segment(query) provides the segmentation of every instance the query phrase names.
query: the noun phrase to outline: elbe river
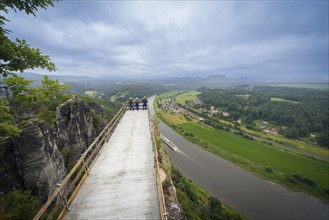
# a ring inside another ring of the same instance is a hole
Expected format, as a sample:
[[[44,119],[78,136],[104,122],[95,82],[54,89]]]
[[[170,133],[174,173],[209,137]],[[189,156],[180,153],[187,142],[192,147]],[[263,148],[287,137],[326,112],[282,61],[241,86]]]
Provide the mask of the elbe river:
[[[225,204],[235,209],[244,215],[249,219],[270,220],[289,219],[293,220],[312,219],[329,219],[329,205],[318,199],[305,193],[295,192],[285,187],[267,180],[262,179],[250,173],[238,166],[198,147],[186,140],[165,124],[160,121],[159,128],[160,132],[175,144],[180,150],[174,152],[171,148],[167,147],[171,160],[179,170],[192,180],[201,186],[211,194]],[[153,96],[148,99],[151,107],[155,97]]]

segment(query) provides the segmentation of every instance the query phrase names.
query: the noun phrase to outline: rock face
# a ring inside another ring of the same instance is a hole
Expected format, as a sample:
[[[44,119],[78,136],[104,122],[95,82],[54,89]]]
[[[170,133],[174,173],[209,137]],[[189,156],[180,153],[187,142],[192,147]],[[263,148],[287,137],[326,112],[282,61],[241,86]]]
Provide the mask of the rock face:
[[[60,150],[65,148],[69,149],[69,154],[66,163],[70,164],[75,161],[80,157],[81,153],[83,153],[93,141],[96,137],[96,131],[93,125],[93,121],[89,106],[82,101],[77,99],[71,99],[60,105],[57,109],[56,117],[57,131],[57,143]]]
[[[11,139],[5,138],[7,139],[1,139],[0,142],[0,194],[7,193],[11,191],[21,189],[25,189],[24,182],[23,178],[18,174],[18,169],[16,163],[15,164],[16,159],[16,155],[15,155],[13,143]]]
[[[184,214],[180,204],[179,203],[176,194],[176,190],[171,180],[166,180],[162,182],[162,184],[164,193],[165,203],[167,214],[167,218],[171,220],[186,220],[188,219],[186,215]]]
[[[91,108],[91,109],[95,110],[96,114],[100,116],[100,117],[104,117],[104,107],[98,103],[97,102],[93,102],[89,104]]]
[[[59,150],[58,150],[53,131],[46,122],[41,121],[37,119],[30,119],[25,125],[21,127],[22,133],[18,139],[6,144],[5,148],[7,157],[4,158],[4,163],[8,169],[10,177],[3,180],[1,179],[1,185],[4,186],[1,190],[8,192],[15,189],[28,189],[32,190],[32,194],[38,196],[41,202],[45,202],[50,194],[56,189],[56,183],[61,182],[64,178],[66,174],[63,158]],[[9,182],[13,184],[11,188]]]
[[[51,128],[48,123],[35,119],[29,119],[21,128],[22,132],[19,138],[13,139],[0,138],[0,195],[8,193],[14,190],[32,190],[32,194],[39,197],[42,203],[46,201],[51,194],[56,188],[56,183],[60,183],[65,177],[67,173],[65,166],[77,160],[84,151],[92,142],[96,136],[96,131],[93,125],[93,120],[90,108],[94,109],[96,114],[102,116],[104,113],[102,106],[96,103],[90,107],[82,101],[77,99],[71,99],[59,106],[56,113],[56,128]],[[66,147],[66,160],[65,162],[61,152]]]

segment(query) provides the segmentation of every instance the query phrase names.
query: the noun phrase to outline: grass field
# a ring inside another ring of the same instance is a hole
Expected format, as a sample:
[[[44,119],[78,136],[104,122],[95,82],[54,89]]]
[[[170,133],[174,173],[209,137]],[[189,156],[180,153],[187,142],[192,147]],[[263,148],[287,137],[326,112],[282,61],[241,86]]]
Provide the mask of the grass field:
[[[86,92],[85,90],[85,94],[89,96],[95,96],[96,92],[96,91],[91,90],[87,90]]]
[[[271,100],[269,101],[274,102],[287,102],[297,104],[301,103],[300,102],[291,100],[283,99],[281,98],[271,97]]]
[[[222,148],[238,156],[262,165],[265,166],[269,166],[276,170],[289,174],[294,172],[302,174],[315,180],[320,187],[326,187],[329,185],[328,172],[329,168],[328,163],[311,159],[273,147],[261,142],[248,140],[231,132],[205,127],[195,122],[191,123],[187,123],[179,125],[183,129],[194,134],[194,136],[217,147]]]
[[[285,87],[302,88],[314,89],[321,90],[329,90],[329,85],[325,83],[321,84],[323,83],[316,84],[318,83],[312,84],[313,83],[308,84],[307,83],[303,84],[272,84],[269,86],[280,87]]]
[[[169,113],[167,114],[166,115],[166,121],[167,119],[169,123],[175,125],[176,125],[180,124],[185,123],[187,122],[186,118],[179,114]],[[165,113],[161,110],[158,110],[162,112],[161,114]]]
[[[329,150],[325,148],[316,147],[305,144],[299,143],[297,141],[290,139],[287,138],[281,135],[276,136],[270,135],[272,134],[267,134],[248,129],[246,127],[242,126],[240,126],[241,131],[242,131],[248,134],[274,141],[285,144],[285,145],[301,149],[306,151],[320,156],[324,156],[328,157],[329,155]]]
[[[195,91],[191,91],[189,92],[185,92],[181,94],[176,97],[176,101],[177,103],[182,105],[186,105],[186,101],[188,101],[196,98],[198,94],[202,93],[200,92]]]
[[[171,91],[173,92],[169,92],[161,94],[156,97],[156,100],[160,100],[164,99],[168,97],[173,97],[177,95],[179,93],[176,91]],[[157,107],[157,102],[154,102],[156,105]]]

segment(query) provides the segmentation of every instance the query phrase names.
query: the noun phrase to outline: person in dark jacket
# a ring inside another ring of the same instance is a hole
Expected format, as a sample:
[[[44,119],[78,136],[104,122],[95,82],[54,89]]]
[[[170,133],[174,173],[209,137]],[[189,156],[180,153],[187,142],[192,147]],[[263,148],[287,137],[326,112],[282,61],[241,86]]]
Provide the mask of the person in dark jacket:
[[[146,97],[145,95],[142,101],[143,105],[143,110],[146,110],[147,109],[147,105],[148,101]]]
[[[138,97],[136,97],[135,102],[136,110],[139,110],[139,101]]]
[[[131,96],[129,102],[130,110],[134,110],[132,97]]]

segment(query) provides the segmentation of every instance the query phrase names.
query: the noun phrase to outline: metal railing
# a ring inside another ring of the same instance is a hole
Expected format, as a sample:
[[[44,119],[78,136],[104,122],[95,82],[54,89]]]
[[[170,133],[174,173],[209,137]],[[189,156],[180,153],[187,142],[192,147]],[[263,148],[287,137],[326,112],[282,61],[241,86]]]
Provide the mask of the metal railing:
[[[70,210],[70,206],[82,185],[87,177],[99,154],[103,146],[107,143],[115,128],[118,123],[126,110],[126,105],[124,105],[96,138],[92,143],[81,156],[75,165],[62,182],[57,184],[57,188],[48,199],[47,201],[39,211],[34,218],[34,220],[43,219],[62,219],[67,211]]]
[[[158,153],[156,141],[155,132],[155,125],[154,121],[151,116],[150,110],[148,107],[149,124],[151,132],[152,145],[154,150],[154,156],[156,172],[156,182],[158,194],[158,200],[160,212],[160,219],[163,220],[167,220],[167,215],[164,197],[164,191],[163,193],[162,183],[160,179],[160,170],[158,158]]]

